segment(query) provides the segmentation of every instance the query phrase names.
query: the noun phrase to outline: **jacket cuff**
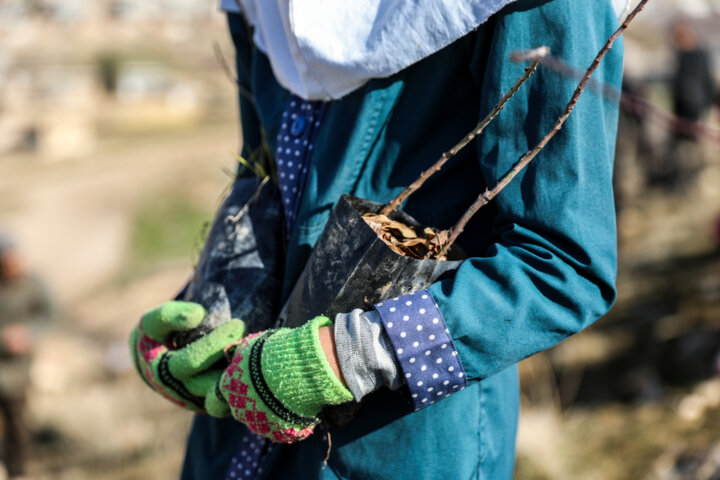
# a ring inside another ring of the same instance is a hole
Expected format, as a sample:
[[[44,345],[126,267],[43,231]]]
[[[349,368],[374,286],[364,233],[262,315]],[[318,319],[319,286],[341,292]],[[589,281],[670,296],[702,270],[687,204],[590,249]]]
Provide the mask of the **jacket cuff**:
[[[421,290],[376,304],[375,308],[379,314],[391,342],[409,388],[414,408],[418,410],[461,390],[468,384],[465,373],[444,320],[435,300],[427,290]]]

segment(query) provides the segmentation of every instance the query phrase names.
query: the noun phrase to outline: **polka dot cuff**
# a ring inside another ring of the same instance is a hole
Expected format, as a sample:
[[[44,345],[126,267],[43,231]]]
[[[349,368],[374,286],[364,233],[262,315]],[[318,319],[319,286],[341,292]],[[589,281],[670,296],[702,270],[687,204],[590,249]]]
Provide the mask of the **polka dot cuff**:
[[[413,293],[379,303],[375,307],[388,334],[411,394],[413,404],[416,410],[423,408],[464,388],[467,384],[465,373],[441,313],[432,295],[425,289]]]

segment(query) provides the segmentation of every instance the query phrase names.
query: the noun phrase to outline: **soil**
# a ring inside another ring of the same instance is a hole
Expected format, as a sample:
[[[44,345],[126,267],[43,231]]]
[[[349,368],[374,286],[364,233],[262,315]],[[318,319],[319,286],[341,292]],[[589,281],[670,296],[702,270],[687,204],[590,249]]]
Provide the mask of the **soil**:
[[[95,156],[48,165],[30,157],[2,158],[0,181],[0,214],[3,226],[12,231],[29,266],[46,280],[58,303],[58,318],[36,347],[27,410],[35,438],[30,466],[30,479],[82,479],[177,478],[191,416],[151,392],[135,374],[128,355],[127,338],[142,312],[174,296],[190,275],[194,257],[193,246],[189,245],[185,256],[167,259],[146,268],[128,272],[127,267],[134,213],[154,198],[176,192],[208,213],[208,221],[230,179],[224,170],[233,168],[235,128],[231,121],[225,126],[196,130],[180,138],[175,135],[136,141],[121,148],[105,144]]]
[[[177,478],[191,416],[155,395],[136,376],[127,356],[126,337],[142,312],[173,296],[190,274],[193,258],[190,246],[187,255],[166,260],[145,271],[125,271],[133,212],[149,199],[177,190],[211,214],[229,180],[222,168],[232,168],[234,125],[197,131],[185,135],[148,139],[130,147],[103,146],[97,156],[48,165],[23,157],[2,159],[0,179],[0,216],[15,233],[30,265],[45,277],[59,300],[61,316],[36,350],[28,411],[35,438],[29,477],[37,479],[86,479]],[[720,310],[720,255],[713,229],[720,207],[719,166],[712,162],[695,189],[682,196],[651,191],[619,214],[620,251],[619,298],[613,310],[590,329],[521,364],[523,403],[518,440],[517,479],[587,478],[600,480],[717,478],[719,468],[720,392],[716,368]]]
[[[618,213],[620,248],[617,302],[610,312],[587,330],[554,347],[521,363],[523,404],[518,441],[517,479],[583,478],[588,479],[708,480],[720,478],[720,303],[720,236],[715,232],[720,213],[720,190],[716,187],[720,166],[716,148],[706,149],[708,165],[691,186],[681,192],[644,189]]]

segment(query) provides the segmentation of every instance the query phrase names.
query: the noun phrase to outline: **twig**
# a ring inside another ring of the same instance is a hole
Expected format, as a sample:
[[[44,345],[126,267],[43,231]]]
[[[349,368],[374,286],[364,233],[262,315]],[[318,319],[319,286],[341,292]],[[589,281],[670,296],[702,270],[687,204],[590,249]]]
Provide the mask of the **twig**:
[[[625,110],[635,114],[651,117],[663,124],[665,128],[678,133],[684,134],[699,140],[704,140],[715,143],[720,143],[720,131],[700,122],[694,121],[680,117],[653,105],[642,97],[617,88],[600,80],[592,79],[588,85],[589,88],[599,93],[608,99],[621,105]],[[548,56],[541,60],[541,65],[567,77],[581,79],[584,73],[573,68],[561,59],[552,56]],[[522,56],[527,52],[522,51],[511,54],[511,60],[516,61],[523,61]]]
[[[616,31],[610,36],[585,73],[578,85],[565,109],[552,128],[538,144],[524,155],[512,168],[508,173],[504,175],[492,190],[485,190],[462,216],[455,226],[450,229],[447,242],[441,250],[439,256],[445,255],[469,221],[479,209],[488,203],[506,187],[520,171],[524,169],[556,134],[562,127],[564,123],[574,109],[579,97],[585,88],[594,72],[615,41],[619,38],[639,12],[643,9],[649,0],[641,0],[637,7],[632,11]]]
[[[213,44],[213,49],[217,61],[227,77],[233,84],[237,86],[239,93],[248,99],[253,104],[255,103],[251,92],[241,85],[237,77],[230,67],[223,53],[219,43],[216,40]]]
[[[504,107],[507,102],[519,89],[526,80],[533,74],[542,58],[549,54],[549,48],[543,46],[527,52],[523,52],[524,59],[532,61],[523,74],[512,87],[500,100],[488,115],[477,124],[475,128],[458,143],[448,151],[444,153],[430,168],[423,172],[417,179],[386,205],[378,212],[383,215],[388,215],[397,208],[405,200],[425,183],[429,178],[443,167],[445,163],[471,142],[474,138],[482,134],[487,125],[495,118]]]
[[[628,111],[637,115],[641,115],[651,117],[664,124],[666,128],[676,133],[680,133],[688,136],[700,141],[704,140],[715,143],[720,143],[720,131],[700,122],[695,121],[680,117],[671,113],[656,107],[642,97],[623,92],[620,101],[620,105]]]
[[[329,430],[326,430],[328,442],[328,446],[327,450],[326,455],[323,461],[323,465],[321,469],[323,470],[327,467],[329,459],[331,454],[332,448],[332,441],[331,434]]]
[[[252,198],[248,200],[238,212],[238,213],[232,216],[227,216],[225,219],[226,222],[231,223],[235,223],[241,219],[242,217],[249,209],[250,204],[257,201],[265,185],[269,182],[270,178],[271,177],[267,176],[263,178],[263,179]]]

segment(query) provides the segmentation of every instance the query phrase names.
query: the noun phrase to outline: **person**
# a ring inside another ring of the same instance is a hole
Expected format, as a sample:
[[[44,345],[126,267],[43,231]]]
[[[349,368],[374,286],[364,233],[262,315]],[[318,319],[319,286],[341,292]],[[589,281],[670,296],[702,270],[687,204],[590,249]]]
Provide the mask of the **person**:
[[[676,52],[676,69],[672,84],[673,104],[673,111],[678,117],[697,122],[712,106],[715,95],[715,88],[711,70],[711,63],[708,50],[702,45],[698,36],[691,23],[686,19],[682,19],[675,24],[672,29],[672,37]]]
[[[0,410],[3,415],[5,447],[4,462],[10,479],[25,476],[30,444],[30,433],[24,414],[27,388],[30,382],[30,367],[33,349],[40,333],[50,320],[52,313],[52,304],[47,289],[38,277],[27,272],[13,240],[6,234],[0,234]]]
[[[626,209],[635,207],[645,190],[646,186],[647,167],[652,164],[655,157],[654,148],[649,132],[649,127],[646,116],[633,109],[621,109],[619,113],[618,128],[619,133],[616,144],[616,148],[614,172],[614,185],[616,209],[619,213]],[[645,97],[645,86],[642,82],[625,76],[622,83],[622,95],[632,104],[636,104],[637,99]]]
[[[174,352],[168,335],[197,326],[205,314],[201,305],[171,301],[145,314],[129,341],[140,376],[157,392],[192,411],[210,413],[194,417],[181,478],[363,479],[512,478],[519,400],[517,363],[583,329],[607,311],[615,299],[616,236],[612,186],[612,168],[618,109],[614,103],[588,91],[562,129],[535,161],[468,224],[458,243],[468,256],[458,269],[423,290],[379,302],[374,309],[349,311],[332,318],[316,317],[300,327],[247,333],[241,320],[232,321]],[[224,2],[236,51],[244,156],[268,144],[275,160],[288,230],[282,298],[287,299],[338,198],[345,193],[385,204],[483,119],[526,67],[510,61],[510,52],[547,45],[555,55],[577,68],[586,68],[617,25],[622,2],[567,0],[444,1],[274,2],[245,0]],[[422,224],[449,228],[487,185],[491,186],[551,128],[575,89],[575,82],[541,66],[475,143],[460,153],[402,206]],[[340,429],[319,422],[321,410],[353,400],[361,405],[350,422]],[[597,77],[619,89],[622,75],[622,46],[614,47],[597,70]],[[231,358],[228,367],[216,369],[225,349]]]
[[[699,122],[712,107],[715,94],[715,85],[712,75],[710,57],[706,47],[702,45],[691,23],[686,19],[681,19],[672,26],[672,38],[675,50],[676,64],[671,87],[674,114],[680,119],[689,122]],[[687,126],[672,132],[664,161],[664,166],[658,176],[661,184],[671,190],[686,191],[691,188],[696,178],[705,166],[703,147],[698,141],[697,135]]]

